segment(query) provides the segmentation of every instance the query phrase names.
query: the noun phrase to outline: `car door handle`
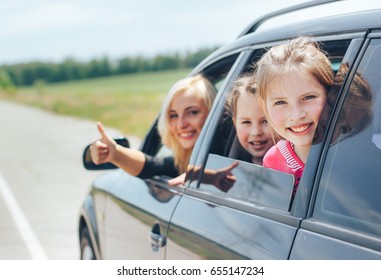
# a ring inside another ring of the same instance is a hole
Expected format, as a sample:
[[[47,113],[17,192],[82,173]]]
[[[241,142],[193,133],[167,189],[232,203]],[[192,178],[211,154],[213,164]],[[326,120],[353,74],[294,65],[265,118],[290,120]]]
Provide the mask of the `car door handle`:
[[[161,234],[160,227],[160,225],[157,221],[152,228],[151,232],[149,234],[149,239],[151,246],[153,252],[158,252],[159,248],[164,247],[166,244],[166,238],[165,236]]]

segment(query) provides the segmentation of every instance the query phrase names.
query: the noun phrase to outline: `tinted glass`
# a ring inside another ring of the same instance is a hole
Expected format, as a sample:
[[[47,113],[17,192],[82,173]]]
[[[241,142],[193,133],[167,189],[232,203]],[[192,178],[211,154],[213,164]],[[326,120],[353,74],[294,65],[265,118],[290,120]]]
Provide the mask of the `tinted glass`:
[[[381,62],[381,40],[377,39],[371,42],[353,78],[338,116],[324,168],[313,215],[314,217],[331,223],[377,235],[381,235],[381,97],[381,81],[379,73]]]
[[[239,164],[232,171],[233,180],[229,181],[225,181],[217,176],[216,180],[204,180],[202,186],[203,190],[230,196],[242,200],[265,206],[267,206],[281,210],[288,211],[291,196],[294,183],[294,179],[292,175],[262,167],[262,166],[255,164],[237,160],[213,154],[210,153],[205,169],[204,178],[215,176],[205,173],[214,172],[225,169],[236,162]]]

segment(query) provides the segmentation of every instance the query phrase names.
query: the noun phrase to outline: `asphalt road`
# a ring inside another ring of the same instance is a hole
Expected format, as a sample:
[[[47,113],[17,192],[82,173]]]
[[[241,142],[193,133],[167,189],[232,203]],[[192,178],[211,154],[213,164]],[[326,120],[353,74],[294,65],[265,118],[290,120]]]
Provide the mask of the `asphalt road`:
[[[83,150],[86,145],[99,137],[95,122],[55,114],[30,107],[0,100],[0,259],[7,260],[51,259],[56,260],[75,260],[79,258],[79,250],[77,232],[77,224],[79,209],[93,179],[104,171],[88,171],[83,168],[81,159]],[[110,135],[115,136],[119,135],[118,131],[106,128]],[[133,141],[132,145],[137,148],[138,142]]]

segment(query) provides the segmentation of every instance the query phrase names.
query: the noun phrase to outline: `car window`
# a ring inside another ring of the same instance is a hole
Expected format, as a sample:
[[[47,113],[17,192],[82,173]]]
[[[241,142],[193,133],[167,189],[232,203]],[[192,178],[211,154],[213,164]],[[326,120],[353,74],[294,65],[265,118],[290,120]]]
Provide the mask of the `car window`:
[[[238,56],[238,54],[234,54],[214,62],[208,65],[204,68],[200,70],[191,73],[190,75],[195,75],[200,74],[209,80],[216,89],[218,91]],[[164,157],[171,156],[173,153],[169,148],[164,146],[162,143],[160,135],[158,131],[157,124],[158,119],[157,118],[151,129],[147,135],[143,144],[141,150],[145,153],[152,156]]]
[[[250,154],[247,153],[239,143],[229,110],[225,108],[213,138],[212,142],[206,162],[204,174],[200,178],[200,184],[193,183],[193,188],[195,184],[200,191],[212,192],[218,195],[222,195],[243,201],[266,206],[285,211],[289,211],[292,198],[292,192],[294,184],[294,178],[292,175],[269,169],[264,168],[252,162]],[[340,41],[328,41],[321,44],[323,48],[328,54],[331,60],[334,71],[337,72],[338,67],[341,63],[351,40],[342,40]],[[233,163],[232,159],[236,159],[239,163],[237,167],[232,170],[235,182],[227,189],[220,186],[216,186],[216,182],[210,183],[209,177],[209,173],[223,168],[227,168]],[[266,52],[266,49],[258,49],[253,52],[246,66],[242,69],[242,73],[252,71],[256,61]]]
[[[369,45],[361,63],[354,74],[349,88],[347,92],[336,121],[320,182],[313,214],[313,218],[329,223],[380,236],[381,232],[381,178],[380,174],[381,168],[381,81],[379,72],[381,61],[381,39],[374,39]]]

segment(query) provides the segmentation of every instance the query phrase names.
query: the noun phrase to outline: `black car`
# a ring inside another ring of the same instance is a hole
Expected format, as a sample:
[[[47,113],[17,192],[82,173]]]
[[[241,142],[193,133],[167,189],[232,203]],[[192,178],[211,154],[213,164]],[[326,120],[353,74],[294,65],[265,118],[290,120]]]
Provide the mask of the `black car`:
[[[373,1],[327,1],[307,8],[302,5],[271,14],[252,23],[233,41],[210,55],[188,75],[192,76],[200,73],[211,81],[219,91],[217,97],[192,154],[190,165],[208,169],[218,169],[238,160],[240,164],[233,172],[237,179],[235,185],[226,193],[212,186],[202,183],[203,173],[188,173],[190,179],[185,186],[169,187],[166,178],[160,177],[143,180],[129,175],[119,169],[110,170],[97,178],[83,204],[79,219],[79,236],[82,259],[309,259],[381,259],[381,4]],[[335,72],[335,86],[330,89],[337,98],[332,101],[332,110],[325,113],[325,127],[317,127],[320,135],[311,150],[295,197],[292,201],[293,178],[288,175],[237,159],[234,153],[236,143],[234,127],[225,113],[225,102],[235,80],[241,74],[252,70],[252,65],[272,46],[277,45],[301,35],[314,36],[328,54]],[[359,75],[371,87],[369,107],[357,108],[352,101],[351,88]],[[140,149],[145,153],[158,156],[170,153],[161,143],[154,123]],[[89,169],[109,168],[114,166],[91,165],[85,151],[84,162]]]

